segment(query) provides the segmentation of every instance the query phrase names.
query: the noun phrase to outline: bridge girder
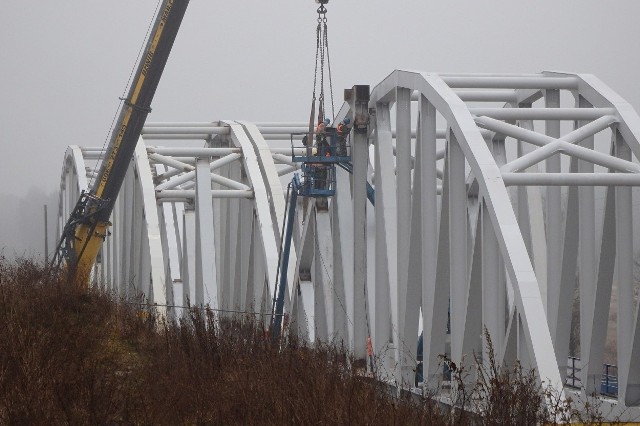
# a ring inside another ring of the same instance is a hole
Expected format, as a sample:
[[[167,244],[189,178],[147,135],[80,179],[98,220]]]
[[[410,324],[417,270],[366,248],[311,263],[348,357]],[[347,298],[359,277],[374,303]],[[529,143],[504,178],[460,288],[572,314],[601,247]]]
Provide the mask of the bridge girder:
[[[520,362],[537,370],[541,379],[561,391],[566,380],[575,285],[580,295],[580,348],[582,395],[599,391],[612,288],[617,290],[617,332],[618,398],[622,406],[640,406],[640,354],[637,289],[634,279],[634,222],[633,187],[640,185],[640,118],[628,103],[592,75],[548,72],[524,75],[468,75],[394,71],[371,92],[369,181],[375,189],[375,207],[367,206],[367,216],[353,219],[350,174],[338,169],[336,195],[326,207],[313,202],[300,209],[294,240],[296,249],[290,263],[287,308],[290,328],[309,340],[345,342],[355,354],[365,350],[353,345],[371,336],[379,377],[410,388],[413,381],[419,327],[424,333],[425,386],[437,387],[441,379],[441,354],[447,354],[457,365],[477,353],[486,363],[488,346],[483,329],[490,335],[498,363]],[[268,322],[276,281],[281,230],[287,200],[283,184],[298,167],[288,159],[290,134],[307,132],[307,124],[226,122],[146,124],[112,218],[112,236],[106,240],[94,274],[96,283],[111,283],[121,295],[140,292],[175,315],[183,304],[208,305],[223,312],[251,312]],[[99,149],[70,147],[66,154],[61,186],[59,220],[62,224],[87,183],[85,169],[99,158]],[[355,294],[353,286],[353,226],[366,226],[368,266],[365,294]],[[173,149],[147,145],[154,140],[172,140]],[[346,103],[335,121],[352,114]],[[192,147],[199,139],[205,146]]]

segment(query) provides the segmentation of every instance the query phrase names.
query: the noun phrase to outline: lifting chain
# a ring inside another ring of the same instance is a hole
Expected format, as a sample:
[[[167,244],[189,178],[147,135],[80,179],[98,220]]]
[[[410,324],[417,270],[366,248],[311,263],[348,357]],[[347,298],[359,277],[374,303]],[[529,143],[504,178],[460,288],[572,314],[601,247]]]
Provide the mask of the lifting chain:
[[[327,20],[326,16],[327,10],[323,2],[317,9],[318,16],[317,20],[316,39],[316,53],[314,77],[313,92],[313,104],[318,99],[318,122],[323,121],[326,113],[325,106],[325,85],[324,80],[325,60],[326,60],[329,84],[331,104],[331,119],[335,114],[331,73],[329,54],[329,49],[327,31]],[[319,97],[316,99],[316,91],[318,83],[318,70],[320,74],[320,90]]]

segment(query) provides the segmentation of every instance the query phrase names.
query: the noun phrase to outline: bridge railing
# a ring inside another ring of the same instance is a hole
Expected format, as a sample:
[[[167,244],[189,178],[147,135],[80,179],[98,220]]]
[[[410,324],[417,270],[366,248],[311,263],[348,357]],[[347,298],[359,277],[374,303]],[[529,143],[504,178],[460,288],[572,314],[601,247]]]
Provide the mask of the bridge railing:
[[[608,396],[617,397],[618,393],[618,367],[615,365],[607,364],[603,364],[602,379],[600,387],[600,394]],[[582,387],[581,376],[582,366],[581,368],[580,358],[574,357],[569,357],[568,360],[566,382],[566,386],[578,389]]]
[[[568,360],[566,380],[566,386],[573,388],[580,388],[582,384],[581,383],[581,372],[580,359],[575,357],[569,357]]]

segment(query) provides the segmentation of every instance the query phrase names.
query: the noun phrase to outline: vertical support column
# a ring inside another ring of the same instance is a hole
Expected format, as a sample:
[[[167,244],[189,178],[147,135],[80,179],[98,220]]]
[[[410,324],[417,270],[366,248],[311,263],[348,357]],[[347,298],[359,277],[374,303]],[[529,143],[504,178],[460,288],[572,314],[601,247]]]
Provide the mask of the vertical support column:
[[[132,211],[132,224],[130,248],[129,283],[129,294],[135,298],[142,293],[142,278],[140,275],[141,258],[140,254],[142,237],[143,211],[141,193],[139,186],[140,183],[138,179],[132,179],[132,197],[133,201],[130,207]],[[132,175],[134,171],[132,166]]]
[[[254,229],[252,254],[253,262],[252,266],[253,290],[250,306],[255,306],[255,311],[264,314],[271,312],[274,295],[269,287],[268,274],[268,266],[266,260],[266,255],[257,217],[254,220]],[[264,322],[264,326],[268,326],[271,320],[269,316],[263,314],[259,319]]]
[[[113,259],[113,236],[108,236],[105,241],[104,245],[106,246],[105,255],[106,253],[106,277],[105,286],[107,291],[112,291],[112,287],[113,283],[112,281]],[[116,228],[113,223],[113,218],[111,218],[112,225],[112,229]],[[114,206],[114,212],[116,209]]]
[[[531,261],[533,265],[540,290],[545,310],[548,319],[547,300],[547,243],[545,235],[545,227],[544,216],[541,192],[542,188],[533,186],[529,187],[525,186],[519,186],[517,190],[518,192],[518,222],[523,233]],[[518,156],[524,155],[532,151],[531,145],[518,141]],[[524,120],[519,123],[521,127],[528,130],[534,131],[533,120]],[[527,172],[539,172],[539,166],[535,165],[525,170]],[[520,108],[531,107],[531,104],[521,104]],[[526,220],[526,226],[522,225]]]
[[[351,349],[356,359],[366,359],[367,335],[365,304],[365,291],[367,272],[366,214],[367,194],[366,184],[369,159],[368,130],[369,121],[368,106],[370,92],[368,85],[356,85],[350,91],[345,93],[346,100],[351,103],[354,114],[354,120],[352,144],[351,148],[353,168],[353,228],[354,236],[353,241],[354,267],[353,282],[354,291],[353,306],[353,345]]]
[[[555,335],[554,348],[561,377],[563,381],[567,371],[567,364],[569,352],[569,346],[575,289],[579,242],[579,210],[578,187],[570,186],[567,191],[566,224],[565,222],[561,259],[562,270],[560,284],[557,294],[559,298],[555,326]],[[578,161],[575,157],[570,159],[570,172],[575,174],[578,170]]]
[[[119,295],[119,266],[121,262],[120,255],[121,223],[121,218],[120,214],[122,201],[121,194],[116,199],[111,216],[112,230],[111,242],[112,246],[112,265],[109,280],[110,290]]]
[[[594,186],[580,186],[578,190],[579,208],[579,265],[580,319],[580,336],[581,360],[591,360],[591,342],[596,286],[596,247],[595,224],[595,199]],[[589,368],[581,368],[582,376],[582,382],[585,386],[586,394],[589,395],[596,391],[595,383],[589,383],[588,376]],[[593,173],[595,164],[582,160],[578,160],[578,173]],[[579,94],[576,103],[578,108],[590,108],[593,106]],[[580,144],[586,148],[594,149],[594,136],[590,136]],[[577,128],[585,125],[589,121],[577,121]]]
[[[527,341],[527,334],[525,330],[525,326],[524,321],[526,321],[520,313],[516,311],[516,316],[515,318],[517,326],[517,358],[523,368],[527,371],[535,367],[532,361],[533,357],[529,349],[529,345]],[[566,368],[563,369],[566,371]]]
[[[183,260],[181,268],[181,275],[183,283],[183,305],[189,306],[194,304],[196,295],[196,255],[195,232],[196,225],[194,203],[185,203],[185,207],[183,213],[183,223],[182,246]]]
[[[505,344],[505,313],[506,291],[505,280],[500,277],[504,267],[501,260],[499,247],[486,205],[481,200],[481,219],[482,229],[475,232],[481,232],[482,244],[482,322],[491,339],[497,361],[500,357],[499,353]],[[483,358],[486,367],[488,359],[488,343],[483,332]]]
[[[501,363],[505,356],[505,345],[508,338],[505,329],[506,315],[515,302],[512,287],[507,287],[504,263],[499,251],[499,247],[486,205],[483,200],[482,214],[483,220],[482,237],[488,239],[483,241],[483,275],[482,280],[483,294],[482,299],[484,304],[486,296],[489,307],[483,304],[483,318],[487,318],[486,326],[494,345],[497,363]],[[495,135],[491,142],[491,149],[496,163],[499,167],[507,163],[505,140],[503,135]],[[517,336],[518,315],[512,315],[513,320],[512,359],[516,359],[517,353],[516,334]],[[520,123],[523,128],[533,131],[533,122],[525,121]],[[518,193],[518,207],[519,211],[524,205],[528,206],[529,202],[521,202],[520,193]],[[488,349],[486,338],[483,333],[482,341],[484,350]],[[526,215],[522,214],[517,218],[522,229],[521,220]],[[500,312],[492,312],[494,302]],[[525,196],[531,188],[520,187],[518,189],[525,188]],[[494,291],[498,291],[494,296],[490,293]],[[484,290],[490,292],[485,295]],[[487,280],[496,280],[491,283]]]
[[[615,266],[616,236],[615,207],[615,187],[607,187],[606,190],[601,241],[595,294],[594,299],[594,308],[591,329],[590,347],[589,352],[590,356],[589,362],[581,367],[587,370],[587,381],[585,390],[588,394],[592,388],[599,393],[602,379],[602,366],[609,319],[609,315],[611,300],[611,295]],[[611,141],[615,141],[615,130]],[[614,172],[609,169],[609,173]]]
[[[251,248],[251,241],[253,230],[253,208],[249,200],[239,200],[240,206],[240,225],[238,228],[238,235],[239,241],[237,245],[237,258],[236,282],[237,288],[234,292],[234,299],[233,310],[247,310],[245,303],[247,296],[247,288],[250,264],[251,260],[249,255]]]
[[[615,188],[616,230],[617,289],[617,305],[618,309],[617,328],[617,341],[618,375],[619,381],[618,396],[621,401],[626,397],[627,377],[630,368],[631,338],[633,334],[634,316],[634,290],[633,269],[634,265],[633,252],[632,187],[619,186]],[[615,142],[616,157],[631,161],[632,157],[630,149],[620,132],[616,129]]]
[[[411,232],[411,175],[412,171],[411,160],[411,90],[403,88],[396,88],[396,175],[397,227],[398,243],[397,247],[398,255],[398,273],[397,271],[399,312],[403,312],[406,295],[409,261],[409,244]],[[399,329],[403,329],[403,319],[399,316]],[[401,340],[405,337],[400,335]]]
[[[60,222],[58,228],[60,231],[63,230],[66,223],[66,221],[69,216],[69,188],[69,166],[67,161],[65,160],[64,174],[63,183],[61,184],[60,207]],[[58,232],[58,236],[60,236],[62,232]]]
[[[333,304],[335,308],[333,321],[334,327],[334,334],[331,338],[338,342],[344,342],[349,348],[353,348],[353,325],[351,321],[354,312],[353,263],[353,207],[351,198],[351,185],[349,173],[341,168],[336,168],[336,194],[331,201],[332,217],[332,228],[334,267],[333,285],[335,290]]]
[[[196,164],[196,198],[195,202],[196,226],[196,273],[195,304],[199,306],[208,305],[213,309],[219,308],[216,262],[216,255],[214,245],[214,232],[213,211],[211,195],[211,182],[208,159],[202,159],[198,158]]]
[[[217,259],[217,282],[220,288],[219,307],[224,310],[229,310],[229,305],[230,281],[229,268],[231,255],[230,250],[231,239],[230,235],[231,229],[231,217],[230,208],[232,200],[227,198],[217,198],[212,198],[212,203],[214,207],[214,232],[217,236],[215,250]],[[225,165],[218,170],[220,175],[229,178],[230,165]],[[223,186],[216,182],[212,182],[212,189],[224,190]]]
[[[238,278],[236,275],[237,263],[239,263],[241,258],[236,255],[237,251],[237,247],[240,243],[238,230],[240,214],[240,201],[237,197],[226,200],[226,209],[225,244],[224,269],[223,274],[225,282],[220,283],[223,290],[222,296],[223,300],[221,301],[226,309],[233,309],[233,302],[235,293],[239,291]],[[241,170],[238,163],[228,165],[228,178],[238,182],[241,178]]]
[[[559,292],[561,284],[562,264],[562,217],[561,186],[548,186],[545,203],[546,217],[547,259],[547,295],[546,306],[547,318],[552,338],[555,344],[556,338],[556,331],[559,303]],[[558,89],[545,90],[545,108],[560,108],[560,94]],[[557,154],[545,160],[546,173],[561,173],[561,158]],[[546,135],[556,138],[560,138],[560,122],[556,120],[547,120],[545,124],[546,128]]]
[[[409,267],[411,232],[411,196],[411,176],[412,171],[411,162],[411,90],[404,88],[396,88],[396,178],[397,250],[397,299],[396,303],[397,321],[395,325],[396,359],[400,369],[410,371],[415,368],[414,362],[409,363],[411,359],[415,359],[415,353],[406,353],[407,349],[415,346],[417,339],[417,331],[415,336],[406,336],[413,342],[405,347],[404,323],[405,319],[407,287],[409,272]],[[402,376],[402,386],[412,385],[413,381],[408,373],[396,375],[399,380]]]
[[[149,252],[144,261],[148,263],[148,286],[146,290],[146,296],[151,300],[159,305],[157,311],[160,317],[165,317],[168,310],[163,306],[172,299],[167,299],[167,288],[165,288],[166,276],[163,266],[165,262],[165,256],[161,247],[162,233],[161,229],[164,228],[163,217],[157,215],[156,198],[153,182],[153,176],[144,142],[140,137],[136,146],[134,159],[138,176],[141,201],[144,209],[145,237],[143,241],[143,251]]]
[[[627,379],[627,385],[625,395],[625,405],[628,407],[637,407],[640,403],[640,368],[636,363],[632,363],[628,372]],[[640,321],[639,317],[640,304],[636,311],[634,332],[631,345],[632,344],[630,360],[637,360],[640,356]]]
[[[420,188],[421,216],[421,249],[422,255],[421,270],[422,302],[423,330],[423,375],[425,388],[434,389],[438,386],[439,368],[439,362],[438,355],[445,353],[445,344],[446,322],[448,307],[447,281],[437,279],[438,241],[438,211],[436,157],[436,108],[421,94],[420,99],[420,142],[420,154],[417,160],[420,164],[421,183]],[[443,210],[447,213],[448,207],[443,204]],[[445,193],[445,180],[443,180],[443,194]],[[443,202],[448,203],[443,195]],[[448,236],[444,240],[448,242]]]
[[[105,273],[106,251],[106,245],[107,244],[103,243],[101,248],[100,257],[101,255],[100,272],[100,285],[103,290],[105,289]]]
[[[378,362],[377,374],[380,380],[396,381],[399,366],[396,352],[398,316],[397,308],[398,298],[397,273],[397,215],[396,192],[392,138],[390,119],[390,107],[388,103],[376,103],[375,174],[375,188],[376,192],[375,207],[376,234],[375,257],[375,328],[373,338],[374,351]]]
[[[141,250],[139,270],[139,276],[138,283],[139,281],[138,291],[145,297],[145,301],[149,299],[150,289],[152,277],[151,276],[151,255],[149,247],[149,237],[148,233],[149,225],[145,218],[143,219],[140,231]]]
[[[120,214],[122,219],[121,227],[122,231],[120,248],[121,246],[120,281],[120,296],[129,297],[129,265],[131,261],[131,251],[132,231],[133,213],[132,209],[133,201],[133,172],[129,164],[121,190],[120,196],[123,198],[123,203],[121,203],[121,210]]]
[[[421,151],[423,149],[421,141],[421,119],[419,114],[416,132],[415,158],[411,206],[411,229],[409,247],[408,275],[405,295],[402,302],[404,307],[400,311],[400,315],[403,326],[401,332],[403,343],[400,348],[402,367],[402,387],[414,386],[416,376],[420,314],[420,310],[422,299],[422,264],[423,260],[422,251],[422,204],[421,200],[423,180],[422,176]],[[424,348],[424,343],[422,339],[422,348]]]
[[[449,191],[449,212],[450,222],[449,227],[450,261],[452,266],[450,271],[451,325],[451,360],[460,366],[462,357],[466,311],[467,284],[468,280],[467,271],[467,197],[466,190],[465,157],[454,133],[450,129],[448,133]]]
[[[450,282],[451,286],[451,360],[459,365],[462,360],[462,343],[464,339],[464,331],[466,307],[467,283],[467,189],[465,178],[465,162],[464,155],[454,133],[449,128],[449,153],[448,157],[449,163],[449,250],[451,262]]]
[[[469,248],[468,255],[469,264],[466,298],[465,328],[463,345],[462,345],[464,355],[479,353],[481,358],[483,355],[483,327],[482,322],[483,316],[482,293],[482,255],[483,251],[482,240],[482,205],[477,197],[468,197],[468,220],[469,224],[468,231],[468,244]],[[472,372],[471,377],[475,377]]]
[[[316,338],[325,341],[329,341],[334,333],[334,310],[341,308],[333,305],[335,289],[332,289],[331,277],[333,276],[333,249],[329,239],[325,237],[331,234],[330,217],[329,212],[321,208],[316,203],[316,237],[314,243],[315,247],[315,293],[314,298],[316,306],[315,312],[316,332]]]
[[[49,258],[48,237],[48,221],[47,206],[45,203],[44,208],[44,256],[45,264],[49,264]]]
[[[250,212],[250,218],[247,224],[249,234],[248,237],[247,263],[246,284],[245,283],[246,290],[244,294],[243,309],[249,311],[256,312],[260,309],[259,300],[258,303],[254,300],[255,288],[254,270],[256,246],[257,242],[254,240],[256,233],[255,229],[256,225],[254,210],[253,212],[253,205]]]
[[[173,283],[171,271],[170,258],[165,212],[163,203],[159,203],[157,206],[157,211],[160,227],[159,231],[162,250],[162,257],[164,272],[164,277],[165,304],[170,305],[174,305],[173,290]],[[167,314],[170,318],[174,311],[171,307],[167,307]],[[154,302],[159,300],[159,294],[154,292]]]
[[[182,268],[182,249],[179,224],[178,219],[176,207],[176,203],[172,201],[171,205],[174,230],[176,244],[178,260],[178,266],[181,271]]]
[[[517,220],[531,260],[533,262],[532,244],[530,220],[528,201],[528,188],[523,185],[517,187]],[[517,156],[518,158],[532,151],[529,145],[521,140],[517,140]],[[533,131],[534,129],[532,120],[523,120],[519,122],[520,127]],[[519,108],[531,108],[531,103],[523,103],[518,105]],[[546,288],[544,290],[546,293]]]

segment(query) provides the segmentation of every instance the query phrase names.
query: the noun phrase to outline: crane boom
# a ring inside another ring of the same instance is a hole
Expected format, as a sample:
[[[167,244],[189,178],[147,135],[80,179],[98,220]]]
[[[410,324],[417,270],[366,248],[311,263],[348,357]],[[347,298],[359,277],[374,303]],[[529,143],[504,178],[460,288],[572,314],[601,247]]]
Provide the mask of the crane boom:
[[[64,229],[53,261],[54,266],[64,266],[72,278],[86,282],[101,245],[108,232],[110,216],[148,113],[151,111],[150,106],[190,0],[163,0],[157,15],[127,95],[124,99],[108,146],[97,177],[89,193],[83,193],[67,222]]]

